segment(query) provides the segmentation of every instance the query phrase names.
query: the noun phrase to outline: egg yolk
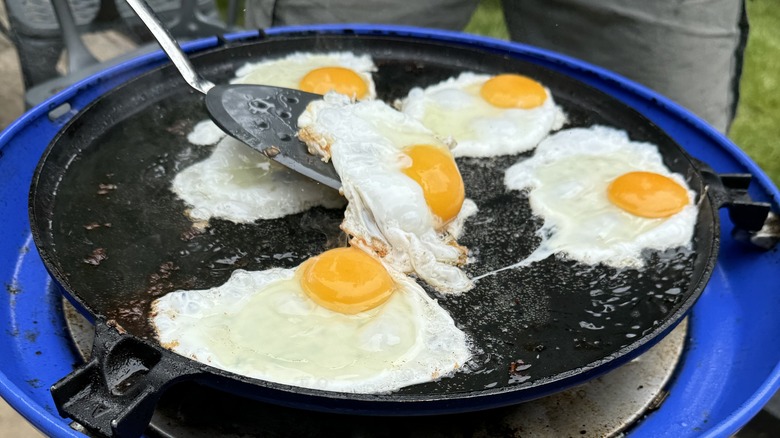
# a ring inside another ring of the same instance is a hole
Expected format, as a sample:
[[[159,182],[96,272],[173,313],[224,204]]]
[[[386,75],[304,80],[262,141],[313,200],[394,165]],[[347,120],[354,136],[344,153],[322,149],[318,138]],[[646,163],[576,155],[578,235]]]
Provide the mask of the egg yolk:
[[[634,215],[647,218],[659,218],[668,217],[681,211],[689,202],[687,190],[672,179],[659,174],[648,172],[631,172],[620,176],[613,181],[607,189],[608,199],[616,206]]]
[[[330,310],[347,314],[354,314],[374,308],[385,302],[390,296],[394,289],[394,282],[384,266],[378,261],[358,248],[348,247],[332,249],[308,260],[302,266],[301,286],[303,290],[313,301]]]
[[[358,99],[365,97],[368,92],[368,87],[365,81],[354,71],[346,68],[338,67],[323,67],[311,71],[302,78],[299,85],[300,90],[318,94],[325,94],[330,91],[334,91]]]
[[[544,88],[539,82],[524,76],[513,74],[502,74],[494,77],[485,82],[480,90],[480,94],[484,100],[496,107],[505,108],[514,108],[531,109],[542,105],[547,98],[547,94]]]
[[[464,184],[454,159],[446,149],[430,145],[415,145],[406,148],[402,151],[411,159],[411,165],[403,169],[402,172],[418,183],[422,189],[425,200],[434,215],[446,223],[455,218],[460,211],[465,198],[465,191]]]

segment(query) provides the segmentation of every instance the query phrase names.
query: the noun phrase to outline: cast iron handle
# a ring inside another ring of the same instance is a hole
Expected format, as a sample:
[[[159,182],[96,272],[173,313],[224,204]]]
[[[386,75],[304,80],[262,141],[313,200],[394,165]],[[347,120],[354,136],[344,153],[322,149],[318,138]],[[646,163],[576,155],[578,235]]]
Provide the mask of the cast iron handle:
[[[706,164],[698,160],[694,160],[700,171],[707,189],[717,208],[727,208],[733,226],[732,235],[735,239],[746,242],[767,250],[775,246],[780,240],[780,217],[771,212],[771,207],[770,203],[753,201],[748,193],[748,189],[752,179],[751,175],[746,173],[718,174]]]
[[[136,437],[141,435],[151,420],[155,408],[164,391],[173,384],[194,379],[201,371],[190,366],[187,361],[166,360],[170,352],[124,333],[120,329],[98,320],[96,327],[94,344],[91,359],[86,363],[51,387],[51,392],[56,406],[61,416],[71,418],[89,431],[103,436]]]

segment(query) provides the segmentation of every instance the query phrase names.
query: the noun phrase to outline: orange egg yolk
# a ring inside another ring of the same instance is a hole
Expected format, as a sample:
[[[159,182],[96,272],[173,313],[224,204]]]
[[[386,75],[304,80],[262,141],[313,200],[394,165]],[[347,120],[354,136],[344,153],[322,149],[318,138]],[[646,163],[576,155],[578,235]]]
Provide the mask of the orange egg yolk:
[[[631,172],[620,176],[613,181],[607,189],[608,199],[616,206],[634,215],[647,218],[661,218],[668,217],[681,211],[689,202],[687,190],[672,179],[665,176],[649,172]]]
[[[465,197],[465,191],[464,184],[456,164],[449,151],[442,148],[430,145],[416,145],[405,148],[402,152],[411,158],[411,165],[403,169],[402,172],[418,183],[422,189],[425,200],[434,215],[440,219],[442,223],[446,223],[455,218],[460,211]]]
[[[365,81],[354,71],[346,68],[338,67],[323,67],[311,71],[302,78],[299,85],[300,90],[318,94],[325,94],[330,91],[335,91],[360,100],[368,94],[368,87]]]
[[[502,74],[494,77],[485,82],[480,90],[480,94],[484,100],[496,107],[503,108],[517,108],[528,109],[535,108],[542,105],[547,98],[547,94],[544,88],[539,82],[524,76],[513,74]]]
[[[349,247],[332,249],[308,260],[301,266],[302,274],[300,280],[302,288],[311,299],[320,305],[331,310],[347,314],[356,314],[376,307],[388,300],[394,289],[394,282],[384,266],[378,261],[358,248]]]

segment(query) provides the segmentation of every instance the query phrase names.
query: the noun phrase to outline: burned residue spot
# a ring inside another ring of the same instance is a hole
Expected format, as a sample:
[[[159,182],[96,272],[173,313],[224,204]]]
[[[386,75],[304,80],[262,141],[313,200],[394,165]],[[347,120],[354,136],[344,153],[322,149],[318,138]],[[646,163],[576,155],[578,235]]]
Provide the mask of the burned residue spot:
[[[21,289],[17,284],[13,283],[6,283],[5,286],[8,293],[12,295],[15,295],[21,292]]]
[[[173,286],[172,285],[171,283],[155,283],[150,286],[148,290],[149,294],[155,297],[163,295],[168,288]]]
[[[136,300],[131,300],[125,305],[122,308],[116,309],[116,319],[119,319],[123,321],[128,321],[132,323],[138,323],[146,319],[146,306],[149,301],[142,299],[138,299]]]
[[[179,266],[178,268],[171,260],[160,265],[159,271],[161,278],[168,278],[171,274],[171,272],[179,270]]]
[[[26,245],[25,245],[21,247],[19,253],[23,255],[28,253],[30,248]]]
[[[98,266],[104,260],[108,259],[108,257],[105,248],[95,248],[90,255],[83,259],[83,262],[94,266]]]
[[[183,241],[189,241],[200,235],[201,235],[205,232],[205,228],[196,226],[194,226],[181,233],[180,238]]]
[[[148,278],[149,287],[148,292],[153,296],[159,296],[174,288],[173,283],[169,280],[173,272],[180,270],[171,260],[160,265],[157,272],[150,274]]]
[[[112,191],[117,189],[117,185],[113,184],[99,184],[97,194],[100,195],[105,195],[111,192]]]
[[[25,330],[24,335],[25,339],[30,342],[36,342],[37,338],[40,334],[36,331],[32,330]]]
[[[36,379],[30,379],[25,381],[27,384],[34,388],[38,388],[41,387],[41,383],[39,379],[35,378]]]
[[[42,354],[42,352],[40,351],[35,351],[34,355],[35,354],[37,356],[43,355]]]
[[[520,372],[524,371],[530,368],[532,364],[526,364],[523,360],[520,359],[510,362],[509,369],[509,373],[512,375],[520,374]]]
[[[115,320],[114,319],[110,319],[106,321],[106,325],[114,329],[120,334],[125,334],[127,333],[125,329]]]

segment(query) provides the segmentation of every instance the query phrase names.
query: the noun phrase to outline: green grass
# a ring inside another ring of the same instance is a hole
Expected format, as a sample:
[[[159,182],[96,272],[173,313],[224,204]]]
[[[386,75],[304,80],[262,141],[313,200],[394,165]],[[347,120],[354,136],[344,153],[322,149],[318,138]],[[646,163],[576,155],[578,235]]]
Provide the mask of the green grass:
[[[780,8],[775,0],[747,0],[750,30],[741,83],[741,98],[736,117],[730,132],[730,138],[748,154],[773,180],[776,185],[780,186]],[[504,39],[508,39],[508,34],[499,0],[482,0],[465,31],[472,33]]]
[[[509,39],[509,35],[504,17],[500,0],[481,0],[474,14],[464,30],[465,32],[503,39]]]
[[[773,180],[776,185],[780,186],[780,10],[775,0],[747,0],[750,30],[741,85],[741,96],[736,118],[730,131],[730,138],[746,152]]]

